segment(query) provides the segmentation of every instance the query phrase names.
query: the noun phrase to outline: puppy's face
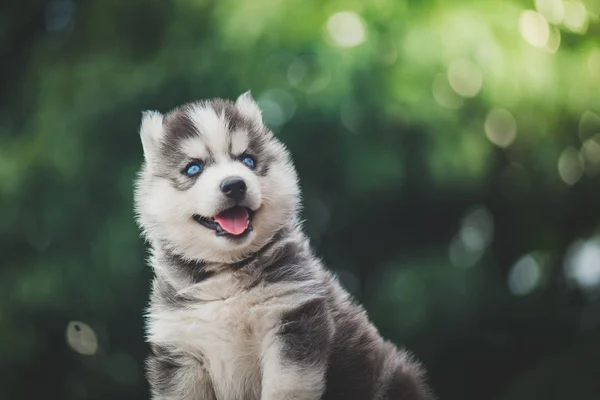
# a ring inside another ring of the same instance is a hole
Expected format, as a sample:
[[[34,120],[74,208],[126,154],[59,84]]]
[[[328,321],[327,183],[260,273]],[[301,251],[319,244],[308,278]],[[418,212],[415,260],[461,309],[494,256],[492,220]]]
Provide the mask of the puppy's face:
[[[216,100],[187,104],[172,111],[164,116],[156,112],[145,112],[140,131],[144,150],[145,160],[136,188],[135,199],[139,222],[148,238],[189,259],[222,262],[236,261],[261,248],[278,229],[294,220],[299,196],[296,174],[288,154],[284,147],[263,124],[259,108],[248,92],[234,102]]]

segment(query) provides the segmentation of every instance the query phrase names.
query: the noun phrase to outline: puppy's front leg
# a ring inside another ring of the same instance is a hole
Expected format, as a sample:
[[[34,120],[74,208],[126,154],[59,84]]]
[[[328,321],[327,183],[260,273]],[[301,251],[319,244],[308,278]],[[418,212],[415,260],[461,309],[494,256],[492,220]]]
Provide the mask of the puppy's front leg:
[[[296,309],[286,313],[281,320],[279,325],[268,335],[263,344],[262,355],[262,363],[263,371],[261,400],[319,400],[325,390],[325,377],[333,329],[331,318],[324,302],[318,299],[306,303]]]
[[[152,345],[152,351],[153,355],[148,358],[147,363],[147,374],[150,385],[152,400],[216,400],[214,390],[208,374],[204,368],[202,362],[188,355],[182,354],[162,346]]]

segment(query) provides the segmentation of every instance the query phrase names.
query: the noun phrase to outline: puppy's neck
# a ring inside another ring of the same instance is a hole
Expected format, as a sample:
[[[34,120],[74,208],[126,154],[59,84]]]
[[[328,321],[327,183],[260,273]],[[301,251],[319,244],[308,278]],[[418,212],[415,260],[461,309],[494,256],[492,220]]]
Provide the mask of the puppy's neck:
[[[246,254],[239,259],[230,262],[199,260],[188,258],[184,255],[180,254],[166,243],[159,241],[152,244],[153,252],[152,263],[155,273],[159,279],[164,279],[177,290],[180,291],[200,283],[218,274],[235,274],[252,282],[252,276],[259,275],[261,269],[268,268],[279,260],[278,248],[285,243],[297,243],[300,248],[304,240],[301,228],[291,220],[290,223],[278,230],[256,251]]]

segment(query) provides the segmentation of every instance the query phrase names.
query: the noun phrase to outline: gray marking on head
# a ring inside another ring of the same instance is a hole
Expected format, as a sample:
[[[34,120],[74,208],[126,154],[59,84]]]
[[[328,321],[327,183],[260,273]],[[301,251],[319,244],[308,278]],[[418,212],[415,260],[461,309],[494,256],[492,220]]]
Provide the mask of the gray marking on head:
[[[165,130],[165,137],[163,143],[163,148],[166,152],[176,150],[179,148],[179,144],[182,140],[197,137],[199,137],[200,133],[190,117],[189,113],[190,105],[185,105],[176,109],[175,109],[166,115],[163,122]]]
[[[195,177],[189,177],[181,172],[187,162],[191,161],[180,145],[186,140],[197,138],[208,142],[207,132],[202,132],[194,121],[191,115],[195,108],[212,109],[218,117],[222,117],[226,127],[224,139],[231,157],[237,160],[243,153],[255,157],[257,163],[254,173],[260,176],[266,176],[269,170],[269,166],[275,159],[274,155],[268,150],[270,141],[274,137],[260,121],[251,120],[248,116],[241,113],[234,103],[228,100],[214,99],[214,100],[191,103],[178,107],[167,114],[164,118],[163,123],[165,132],[160,148],[162,162],[155,176],[168,177],[176,190],[185,191],[191,188],[195,182]],[[232,154],[232,136],[241,134],[246,135],[248,140],[247,148],[237,154]],[[209,156],[202,159],[206,168],[214,162],[213,149],[207,145],[206,150]]]
[[[227,100],[218,99],[211,102],[210,104],[217,114],[223,115],[228,127],[229,136],[229,151],[231,152],[231,136],[235,131],[248,135],[248,147],[245,152],[257,158],[257,167],[255,171],[258,175],[265,176],[268,172],[268,166],[274,159],[267,150],[269,140],[272,140],[272,135],[260,121],[255,120],[244,114],[232,102]],[[234,156],[238,156],[241,154],[232,154]]]

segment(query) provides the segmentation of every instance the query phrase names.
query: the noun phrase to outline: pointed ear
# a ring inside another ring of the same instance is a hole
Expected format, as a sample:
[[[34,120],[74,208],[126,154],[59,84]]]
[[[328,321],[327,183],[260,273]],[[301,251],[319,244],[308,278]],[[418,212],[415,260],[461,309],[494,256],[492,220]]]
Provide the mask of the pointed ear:
[[[262,123],[262,116],[261,111],[258,105],[253,98],[249,90],[237,97],[235,104],[238,109],[242,114],[248,118],[256,121]]]
[[[140,134],[145,158],[149,163],[154,158],[163,134],[163,115],[156,111],[144,111],[142,114],[142,119],[140,129]]]

